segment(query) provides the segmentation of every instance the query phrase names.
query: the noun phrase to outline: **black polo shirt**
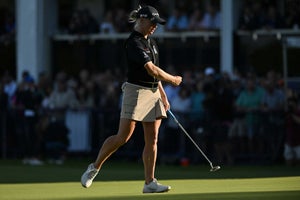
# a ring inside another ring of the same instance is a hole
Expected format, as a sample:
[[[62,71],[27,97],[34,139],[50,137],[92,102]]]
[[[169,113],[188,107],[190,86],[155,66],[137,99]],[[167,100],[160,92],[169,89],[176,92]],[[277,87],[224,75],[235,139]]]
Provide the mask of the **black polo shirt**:
[[[129,37],[126,41],[125,46],[126,55],[128,70],[128,82],[131,83],[147,87],[157,87],[158,80],[154,77],[148,74],[148,73],[144,66],[147,62],[152,61],[157,67],[159,64],[159,57],[158,48],[156,42],[151,38],[145,39],[143,35],[139,32],[133,31]]]

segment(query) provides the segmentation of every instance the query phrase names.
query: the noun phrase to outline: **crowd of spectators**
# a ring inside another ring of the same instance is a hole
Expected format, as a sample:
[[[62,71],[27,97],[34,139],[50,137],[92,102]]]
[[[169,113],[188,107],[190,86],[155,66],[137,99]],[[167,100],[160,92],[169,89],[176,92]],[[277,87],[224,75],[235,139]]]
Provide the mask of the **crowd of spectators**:
[[[284,12],[280,12],[279,6],[273,1],[260,1],[250,0],[248,1],[244,1],[243,6],[239,14],[238,29],[242,30],[271,29],[296,29],[300,26],[299,21],[300,15],[299,6],[293,6],[288,3]],[[222,22],[219,2],[215,1],[210,1],[205,4],[199,1],[195,1],[189,5],[184,1],[177,1],[174,8],[171,12],[162,12],[163,17],[167,19],[167,24],[163,27],[159,27],[161,31],[175,32],[205,30],[219,30]],[[70,21],[69,32],[72,34],[77,33],[79,34],[88,32],[91,33],[121,33],[130,31],[132,26],[127,20],[127,16],[130,11],[120,7],[108,10],[107,10],[99,22],[89,14],[87,10],[81,11],[75,11]],[[86,27],[88,22],[85,22],[83,15],[81,18],[79,13],[84,13],[90,16],[89,18],[94,28],[92,30],[89,28],[82,29],[82,27]],[[158,9],[165,11],[166,9],[158,7]],[[74,29],[74,24],[77,24],[78,27]]]
[[[10,132],[8,141],[14,146],[10,149],[14,149],[18,157],[22,157],[25,164],[31,164],[35,165],[42,164],[39,158],[43,157],[61,164],[64,160],[66,151],[69,144],[68,137],[69,130],[65,123],[65,112],[69,109],[81,110],[98,109],[109,109],[118,108],[119,101],[118,97],[120,92],[119,85],[116,78],[119,77],[109,71],[103,73],[93,74],[86,70],[83,70],[75,77],[70,76],[63,72],[57,73],[53,80],[45,73],[41,73],[37,81],[34,79],[27,70],[23,72],[22,79],[19,83],[14,80],[9,72],[6,72],[1,79],[1,111],[7,110],[7,126],[7,130],[0,130]]]
[[[298,4],[294,5],[292,1],[287,1],[285,5],[285,10],[282,12],[276,2],[272,1],[264,1],[248,0],[243,2],[243,7],[240,8],[238,24],[238,29],[243,30],[270,29],[298,29],[300,25],[300,12]],[[220,5],[219,1],[209,1],[206,3],[199,1],[195,1],[191,4],[180,0],[176,2],[174,9],[171,11],[166,10],[165,5],[158,6],[158,9],[163,11],[162,13],[163,17],[167,19],[167,24],[163,27],[159,26],[159,31],[169,31],[174,32],[204,30],[219,30],[222,22],[221,18]],[[127,22],[128,14],[131,11],[121,7],[115,7],[104,12],[102,17],[98,20],[92,15],[88,9],[78,9],[74,10],[69,20],[68,27],[64,27],[69,34],[81,34],[104,33],[120,33],[129,32],[133,25]],[[15,34],[15,16],[6,9],[1,8],[3,11],[1,15],[0,26],[0,42],[7,44],[14,40]]]
[[[298,29],[300,25],[300,14],[299,5],[293,5],[291,1],[287,1],[286,9],[283,15],[279,11],[279,5],[270,2],[266,3],[259,1],[249,1],[245,3],[245,4],[239,16],[239,29],[244,30],[268,29],[266,30],[274,29]]]
[[[116,9],[106,11],[100,24],[90,13],[88,9],[81,10],[76,10],[72,15],[67,29],[69,34],[81,34],[104,33],[118,33],[127,32],[131,30],[130,27],[129,23],[127,21],[127,14],[125,9],[120,8],[116,8]]]
[[[296,94],[285,93],[281,77],[272,70],[263,77],[258,77],[252,73],[242,76],[238,73],[230,75],[226,73],[217,73],[213,67],[208,67],[204,70],[183,70],[184,85],[178,87],[174,87],[168,84],[163,84],[170,101],[171,108],[181,122],[201,146],[206,153],[215,155],[216,161],[225,164],[232,164],[240,162],[243,158],[250,162],[255,162],[262,157],[266,160],[274,162],[286,157],[288,163],[293,163],[294,147],[299,148],[300,139],[297,135],[300,130],[299,102]],[[76,110],[97,110],[101,112],[109,111],[110,115],[118,115],[120,107],[121,85],[125,80],[121,72],[108,70],[104,72],[94,73],[84,69],[77,75],[71,76],[63,72],[58,72],[53,79],[43,73],[39,76],[38,80],[34,80],[28,71],[24,71],[22,81],[18,84],[8,72],[1,78],[1,111],[8,109],[8,137],[7,142],[11,149],[15,149],[15,157],[22,157],[24,164],[43,164],[42,159],[46,159],[59,164],[63,163],[69,146],[68,136],[69,130],[65,123],[65,111],[69,109]],[[187,144],[188,142],[171,118],[163,121],[160,144],[162,158],[161,162],[168,162],[164,159],[173,157],[174,161],[186,157],[195,163],[201,162],[201,157]],[[105,128],[110,130],[95,130],[102,134],[110,132],[112,126],[108,125]],[[292,103],[285,110],[285,103],[287,99]],[[285,138],[289,148],[283,151]],[[170,67],[169,71],[175,70]]]
[[[177,5],[172,12],[172,13],[165,17],[167,18],[167,23],[165,27],[159,27],[161,31],[168,31],[173,32],[195,30],[216,30],[220,29],[221,19],[219,7],[217,4],[209,3],[203,9],[200,5],[199,2],[194,5],[193,9],[191,9],[182,2]],[[76,10],[73,14],[70,20],[68,31],[71,34],[100,33],[118,33],[127,32],[131,30],[132,25],[128,21],[128,11],[122,8],[117,8],[115,9],[107,10],[104,14],[103,19],[98,23],[95,18],[90,15],[88,10]],[[86,19],[90,19],[89,21]]]

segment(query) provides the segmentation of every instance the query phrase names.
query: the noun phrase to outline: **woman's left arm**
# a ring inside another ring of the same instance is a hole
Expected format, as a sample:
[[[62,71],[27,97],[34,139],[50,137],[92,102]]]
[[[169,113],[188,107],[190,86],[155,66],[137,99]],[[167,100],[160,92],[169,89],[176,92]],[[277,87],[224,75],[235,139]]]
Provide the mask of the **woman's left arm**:
[[[158,82],[158,87],[161,97],[161,98],[166,110],[169,110],[170,109],[170,105],[168,99],[168,98],[162,85],[161,81]]]

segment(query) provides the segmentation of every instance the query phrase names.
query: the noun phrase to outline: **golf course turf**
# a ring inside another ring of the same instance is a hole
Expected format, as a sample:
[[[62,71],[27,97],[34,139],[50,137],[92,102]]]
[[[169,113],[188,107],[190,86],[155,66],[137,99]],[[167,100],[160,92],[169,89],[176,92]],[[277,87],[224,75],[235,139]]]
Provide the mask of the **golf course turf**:
[[[46,164],[42,166],[34,166],[22,165],[20,160],[0,160],[0,199],[3,200],[29,199],[34,200],[40,200],[44,199],[49,200],[85,200],[105,199],[110,200],[116,199],[125,200],[148,199],[184,200],[197,199],[201,200],[212,199],[237,199],[246,200],[251,199],[255,200],[260,199],[285,200],[300,199],[300,167],[289,167],[282,165],[270,166],[272,165],[256,166],[222,166],[221,170],[216,172],[209,172],[210,167],[207,165],[193,165],[186,167],[171,165],[158,165],[156,172],[157,177],[161,183],[171,185],[172,189],[168,193],[154,194],[142,194],[143,178],[143,167],[141,162],[133,162],[109,161],[105,164],[91,187],[87,189],[82,187],[80,183],[80,177],[86,168],[88,163],[87,161],[77,160],[69,160],[63,165],[54,165]]]

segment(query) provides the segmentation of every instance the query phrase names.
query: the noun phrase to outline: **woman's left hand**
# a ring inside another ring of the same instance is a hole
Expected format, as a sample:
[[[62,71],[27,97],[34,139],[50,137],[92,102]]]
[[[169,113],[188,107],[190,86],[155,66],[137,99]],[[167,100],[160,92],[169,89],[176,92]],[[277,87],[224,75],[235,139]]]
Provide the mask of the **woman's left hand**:
[[[167,98],[162,98],[162,101],[166,111],[170,109],[170,104]]]

